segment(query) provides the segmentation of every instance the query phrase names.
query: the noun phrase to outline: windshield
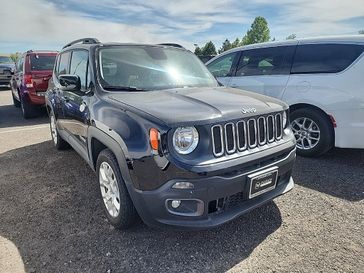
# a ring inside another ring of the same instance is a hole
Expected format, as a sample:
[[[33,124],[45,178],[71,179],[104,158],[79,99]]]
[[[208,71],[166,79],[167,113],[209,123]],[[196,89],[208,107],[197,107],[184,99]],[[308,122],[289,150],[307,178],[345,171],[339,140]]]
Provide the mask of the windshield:
[[[56,56],[54,55],[46,55],[34,54],[30,56],[30,60],[31,70],[38,71],[46,71],[53,70],[53,68],[55,61]]]
[[[157,90],[173,88],[194,87],[212,87],[217,86],[217,82],[207,69],[198,59],[195,55],[187,51],[174,48],[170,48],[147,46],[113,46],[100,49],[99,55],[101,83],[104,89],[136,91],[147,90]]]
[[[12,59],[10,57],[4,56],[0,56],[0,63],[13,63]]]

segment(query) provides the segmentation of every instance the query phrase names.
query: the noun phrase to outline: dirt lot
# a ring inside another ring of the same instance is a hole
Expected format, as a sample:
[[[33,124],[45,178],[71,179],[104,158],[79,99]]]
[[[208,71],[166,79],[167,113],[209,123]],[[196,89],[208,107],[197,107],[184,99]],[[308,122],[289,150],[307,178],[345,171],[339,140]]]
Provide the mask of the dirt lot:
[[[335,149],[320,159],[298,158],[294,172],[296,185],[293,191],[260,208],[236,220],[216,229],[198,232],[182,232],[155,230],[141,224],[126,232],[114,230],[107,222],[102,210],[96,177],[83,160],[72,150],[56,152],[50,140],[46,116],[28,121],[22,120],[20,110],[12,106],[10,92],[2,88],[0,92],[0,272],[125,272],[338,272],[364,272],[364,201],[364,151]]]

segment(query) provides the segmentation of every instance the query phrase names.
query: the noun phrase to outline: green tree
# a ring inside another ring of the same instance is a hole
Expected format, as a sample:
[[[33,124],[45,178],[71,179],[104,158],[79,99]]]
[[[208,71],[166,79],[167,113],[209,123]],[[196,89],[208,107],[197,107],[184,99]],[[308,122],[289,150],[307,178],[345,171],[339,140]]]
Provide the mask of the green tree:
[[[19,52],[15,52],[17,53],[10,54],[10,58],[15,62],[17,62],[21,56],[21,53]]]
[[[364,28],[363,30],[359,30],[358,33],[360,34],[364,34]]]
[[[240,42],[239,38],[236,38],[234,42],[231,44],[231,48],[235,48],[239,46],[240,46]]]
[[[287,39],[285,40],[296,39],[297,35],[296,37],[296,34],[291,34],[285,38]]]
[[[267,21],[264,17],[259,16],[254,19],[254,20],[251,26],[251,27],[243,38],[241,44],[244,45],[252,44],[257,43],[266,42],[270,40],[270,32]]]
[[[202,54],[202,52],[200,47],[198,45],[195,49],[194,53],[196,54],[194,55],[201,56]]]
[[[223,43],[221,48],[220,48],[218,52],[221,53],[228,50],[232,48],[232,45],[228,39],[226,39]]]
[[[215,45],[214,45],[212,41],[210,41],[205,44],[205,45],[202,49],[202,55],[205,56],[215,55],[217,54]]]

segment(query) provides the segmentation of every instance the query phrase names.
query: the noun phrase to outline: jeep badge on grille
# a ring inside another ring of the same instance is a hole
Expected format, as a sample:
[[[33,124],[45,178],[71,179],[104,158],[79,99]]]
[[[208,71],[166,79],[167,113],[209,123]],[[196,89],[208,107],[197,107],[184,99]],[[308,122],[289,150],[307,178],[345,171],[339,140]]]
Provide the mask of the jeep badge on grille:
[[[254,113],[256,112],[256,108],[252,108],[254,107],[250,108],[242,108],[242,112],[243,114]]]

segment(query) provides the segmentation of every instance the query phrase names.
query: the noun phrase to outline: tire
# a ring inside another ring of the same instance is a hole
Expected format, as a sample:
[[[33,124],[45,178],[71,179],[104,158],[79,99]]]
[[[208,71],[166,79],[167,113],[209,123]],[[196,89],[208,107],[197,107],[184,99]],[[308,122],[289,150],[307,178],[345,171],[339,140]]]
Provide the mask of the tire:
[[[20,104],[23,116],[26,119],[32,118],[36,116],[36,111],[35,107],[30,104],[30,103],[25,100],[20,96]]]
[[[58,131],[56,124],[56,119],[54,114],[53,111],[51,111],[49,112],[50,124],[50,131],[52,139],[52,141],[57,150],[64,150],[69,148],[70,147],[68,143],[61,137]]]
[[[109,221],[115,228],[123,230],[130,228],[136,223],[139,217],[137,212],[129,195],[115,156],[109,149],[104,149],[98,156],[96,167],[98,179],[100,184],[100,190],[103,207]]]
[[[297,142],[297,154],[301,156],[308,157],[317,157],[325,153],[331,149],[334,145],[334,130],[329,118],[327,115],[319,110],[312,108],[302,108],[291,112],[290,118],[291,122],[291,126]]]
[[[20,100],[19,102],[15,97],[13,93],[12,92],[13,105],[18,108],[21,106]]]

